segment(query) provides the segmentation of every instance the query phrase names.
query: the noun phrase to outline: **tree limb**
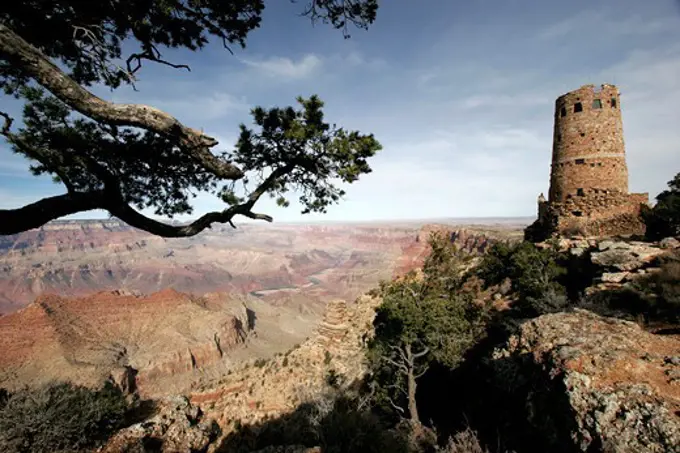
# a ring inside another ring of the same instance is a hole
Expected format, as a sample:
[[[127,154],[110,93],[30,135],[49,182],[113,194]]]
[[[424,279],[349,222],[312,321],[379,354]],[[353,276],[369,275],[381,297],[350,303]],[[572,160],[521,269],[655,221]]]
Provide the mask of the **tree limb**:
[[[105,189],[96,191],[71,193],[54,197],[49,197],[21,208],[10,210],[0,210],[0,235],[14,234],[41,226],[50,221],[64,216],[95,209],[103,209],[121,220],[134,227],[162,237],[187,237],[194,236],[215,223],[230,223],[237,214],[256,220],[274,221],[270,215],[252,212],[252,208],[257,201],[278,179],[294,169],[297,165],[292,163],[274,170],[250,195],[247,202],[232,206],[224,210],[207,213],[189,224],[181,226],[171,225],[149,218],[128,205],[120,191],[118,180],[103,167],[93,161],[84,161],[83,164],[104,183]]]
[[[405,409],[395,404],[391,397],[387,396],[387,399],[391,406],[401,414],[403,415],[405,413]]]
[[[101,203],[106,197],[105,190],[82,193],[71,193],[45,198],[20,208],[7,210],[0,209],[0,235],[6,235],[18,233],[39,227],[52,220],[65,216],[77,213],[101,208]]]
[[[7,25],[0,24],[0,57],[30,76],[54,95],[77,111],[95,120],[121,126],[139,127],[178,140],[179,144],[209,171],[220,178],[235,180],[243,177],[243,172],[233,164],[221,160],[210,152],[210,148],[218,143],[215,139],[184,125],[172,116],[158,109],[149,106],[136,104],[119,104],[108,102],[94,95],[72,79],[39,50],[14,32]]]
[[[424,350],[421,351],[417,353],[413,353],[413,359],[416,359],[421,357],[429,353],[430,351],[429,347],[425,347]]]
[[[160,51],[153,44],[149,44],[149,48],[140,53],[133,53],[126,61],[127,67],[127,71],[134,76],[139,69],[141,69],[143,59],[163,64],[176,69],[186,69],[191,72],[191,68],[187,65],[183,64],[175,64],[162,59]],[[136,65],[133,69],[132,64],[134,60]]]
[[[408,374],[409,370],[409,369],[406,364],[400,363],[391,358],[387,356],[382,356],[382,359],[388,363],[398,368],[399,371],[404,374]]]

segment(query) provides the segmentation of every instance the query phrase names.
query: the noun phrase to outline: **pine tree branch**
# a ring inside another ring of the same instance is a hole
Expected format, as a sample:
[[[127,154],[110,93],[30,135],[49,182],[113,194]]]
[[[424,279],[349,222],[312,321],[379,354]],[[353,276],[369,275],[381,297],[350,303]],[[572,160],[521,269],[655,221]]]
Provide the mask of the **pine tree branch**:
[[[37,48],[26,41],[5,25],[0,24],[0,57],[34,79],[55,96],[75,110],[94,120],[113,125],[139,127],[177,140],[182,148],[201,164],[206,170],[223,179],[237,180],[243,177],[243,172],[233,164],[221,160],[210,152],[210,148],[218,143],[215,139],[184,125],[174,117],[156,108],[139,104],[117,104],[106,101],[96,96],[84,88],[67,75]]]
[[[273,221],[272,217],[266,214],[252,212],[252,208],[262,195],[281,177],[292,171],[297,166],[292,163],[274,170],[250,195],[245,203],[234,205],[224,210],[207,213],[189,224],[181,226],[171,225],[152,219],[137,211],[126,203],[120,189],[118,180],[104,168],[92,160],[81,162],[104,183],[104,189],[87,192],[77,192],[46,198],[18,209],[0,210],[0,235],[14,234],[41,226],[50,221],[64,216],[95,209],[105,210],[131,226],[162,237],[189,237],[197,234],[216,223],[231,223],[235,216],[240,215],[257,220]]]

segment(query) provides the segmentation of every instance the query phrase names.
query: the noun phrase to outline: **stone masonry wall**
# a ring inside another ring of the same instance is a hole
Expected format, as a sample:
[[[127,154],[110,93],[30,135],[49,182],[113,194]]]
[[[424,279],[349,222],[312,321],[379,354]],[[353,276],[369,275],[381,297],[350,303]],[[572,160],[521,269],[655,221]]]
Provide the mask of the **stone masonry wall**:
[[[615,190],[624,193],[628,193],[628,175],[625,157],[622,122],[618,90],[614,86],[606,85],[596,88],[592,85],[588,85],[559,97],[556,101],[555,110],[552,166],[549,202],[561,202],[587,189]]]
[[[648,193],[634,194],[627,194],[616,191],[612,192],[594,189],[584,192],[583,196],[570,197],[564,203],[551,203],[551,212],[557,219],[557,229],[559,233],[564,234],[572,232],[594,236],[605,236],[639,234],[644,234],[645,226],[640,216],[641,205],[648,203]]]

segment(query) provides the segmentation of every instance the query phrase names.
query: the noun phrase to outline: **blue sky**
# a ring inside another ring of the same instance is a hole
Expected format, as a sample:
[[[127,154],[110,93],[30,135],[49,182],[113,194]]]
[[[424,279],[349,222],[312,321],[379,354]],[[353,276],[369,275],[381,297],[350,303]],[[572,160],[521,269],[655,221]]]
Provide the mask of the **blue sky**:
[[[324,215],[301,216],[295,202],[287,210],[264,198],[256,209],[282,221],[313,220],[372,220],[413,218],[535,216],[537,195],[548,190],[552,137],[552,117],[555,97],[586,84],[614,83],[620,89],[631,191],[657,194],[680,169],[680,8],[675,0],[607,0],[595,1],[493,0],[463,1],[441,0],[394,0],[382,2],[376,23],[367,31],[351,29],[352,39],[344,40],[341,33],[321,24],[312,27],[307,19],[296,16],[305,2],[269,1],[261,29],[251,33],[246,50],[236,49],[234,57],[216,43],[200,53],[168,52],[163,57],[192,66],[190,72],[147,64],[140,76],[139,90],[99,91],[109,101],[147,103],[166,110],[194,128],[201,128],[221,141],[219,147],[230,148],[235,141],[239,122],[249,123],[249,109],[257,104],[267,107],[294,104],[295,96],[317,94],[326,102],[326,119],[347,128],[374,133],[385,149],[371,161],[373,172],[347,188],[347,198]],[[28,174],[26,162],[14,154],[0,141],[0,208],[16,207],[48,195],[63,193],[63,187]],[[198,195],[195,215],[223,207],[218,201],[207,195]],[[99,211],[74,217],[104,217]]]

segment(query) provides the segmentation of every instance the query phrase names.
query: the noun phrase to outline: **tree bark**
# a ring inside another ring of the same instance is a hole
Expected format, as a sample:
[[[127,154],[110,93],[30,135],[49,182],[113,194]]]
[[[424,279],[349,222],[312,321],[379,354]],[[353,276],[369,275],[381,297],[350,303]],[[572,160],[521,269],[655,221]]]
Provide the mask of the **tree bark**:
[[[292,171],[299,163],[290,163],[273,171],[249,196],[245,203],[232,206],[222,211],[209,212],[187,225],[179,226],[166,224],[150,218],[135,210],[125,202],[121,193],[116,187],[117,183],[113,177],[104,173],[99,175],[107,182],[103,190],[87,192],[72,192],[62,195],[46,198],[17,209],[8,210],[0,209],[0,235],[15,234],[42,226],[48,222],[72,214],[97,209],[105,210],[131,226],[162,237],[174,238],[194,236],[215,223],[230,223],[237,214],[256,220],[274,221],[270,215],[252,212],[253,206],[275,183],[278,179]]]
[[[411,345],[407,344],[405,348],[408,369],[407,378],[407,390],[408,406],[411,422],[415,425],[420,425],[420,420],[416,400],[416,396],[417,384],[415,372],[415,357],[411,349]]]
[[[52,220],[65,216],[77,213],[101,208],[101,200],[105,199],[106,195],[105,191],[84,193],[69,193],[62,195],[45,198],[20,208],[10,210],[0,209],[0,235],[14,234],[39,227]]]

